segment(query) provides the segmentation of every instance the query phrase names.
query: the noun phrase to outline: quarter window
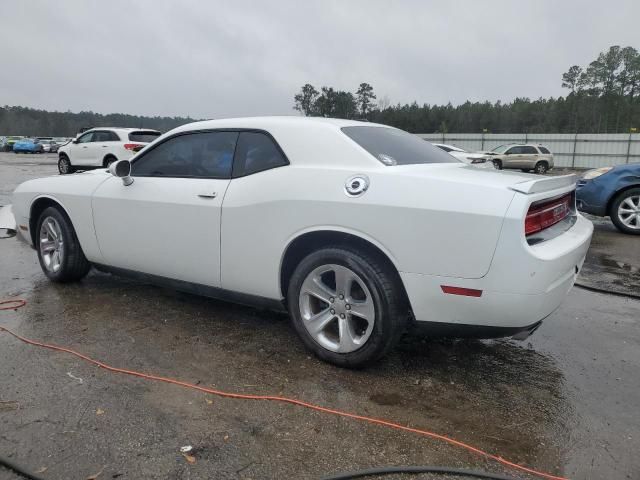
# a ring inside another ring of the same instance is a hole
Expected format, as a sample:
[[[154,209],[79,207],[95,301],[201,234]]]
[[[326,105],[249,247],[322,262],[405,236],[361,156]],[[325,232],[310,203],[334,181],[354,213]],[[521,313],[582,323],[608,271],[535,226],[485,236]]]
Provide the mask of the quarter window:
[[[211,178],[230,178],[232,169],[234,151],[238,137],[238,132],[206,132],[181,135],[167,140],[144,154],[132,163],[132,176]]]
[[[541,153],[546,154],[550,154],[550,152],[546,147],[540,146],[537,148],[539,149]]]
[[[288,165],[288,161],[283,154],[272,138],[266,134],[261,132],[240,132],[234,162],[234,166],[233,177],[240,177],[274,168]]]

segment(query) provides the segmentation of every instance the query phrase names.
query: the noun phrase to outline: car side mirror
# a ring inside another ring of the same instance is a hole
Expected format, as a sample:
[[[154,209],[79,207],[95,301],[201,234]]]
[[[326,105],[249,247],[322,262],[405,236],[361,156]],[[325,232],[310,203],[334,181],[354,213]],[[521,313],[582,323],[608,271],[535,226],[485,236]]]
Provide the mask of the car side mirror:
[[[109,166],[109,172],[114,176],[121,178],[124,186],[128,186],[132,184],[135,180],[130,176],[131,170],[131,163],[127,160],[120,160],[113,163]]]
[[[78,140],[76,139],[74,139],[70,142],[73,144],[77,144],[78,142]]]

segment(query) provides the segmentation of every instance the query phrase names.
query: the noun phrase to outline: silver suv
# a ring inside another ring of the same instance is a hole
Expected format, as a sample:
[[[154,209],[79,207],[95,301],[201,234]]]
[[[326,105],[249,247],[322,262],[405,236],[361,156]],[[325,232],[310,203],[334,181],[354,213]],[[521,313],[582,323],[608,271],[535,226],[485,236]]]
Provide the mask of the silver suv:
[[[539,174],[543,174],[554,167],[553,154],[545,147],[541,145],[525,144],[509,144],[499,146],[490,151],[485,153],[491,156],[491,159],[497,169],[519,169],[525,172],[534,171]]]

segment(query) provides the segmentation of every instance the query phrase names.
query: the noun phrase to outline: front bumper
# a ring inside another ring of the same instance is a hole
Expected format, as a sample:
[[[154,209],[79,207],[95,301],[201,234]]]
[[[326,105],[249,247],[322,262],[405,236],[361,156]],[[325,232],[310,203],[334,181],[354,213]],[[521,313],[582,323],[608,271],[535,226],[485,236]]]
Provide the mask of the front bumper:
[[[490,270],[485,277],[478,279],[465,279],[400,272],[417,323],[424,322],[435,322],[459,326],[462,337],[469,326],[497,328],[496,335],[486,333],[487,337],[511,335],[521,330],[530,329],[558,308],[573,285],[582,266],[591,240],[593,224],[579,215],[574,226],[558,237],[533,246],[522,245],[523,252],[511,252],[500,240]],[[442,285],[483,291],[479,297],[445,294]]]
[[[591,214],[597,216],[606,216],[607,214],[608,193],[596,180],[579,180],[576,187],[576,205],[579,211]]]

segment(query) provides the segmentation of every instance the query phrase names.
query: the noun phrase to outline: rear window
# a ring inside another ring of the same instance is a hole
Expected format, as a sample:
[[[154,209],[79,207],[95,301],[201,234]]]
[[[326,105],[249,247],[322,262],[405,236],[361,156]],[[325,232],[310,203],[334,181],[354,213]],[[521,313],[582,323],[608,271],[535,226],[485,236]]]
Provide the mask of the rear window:
[[[382,163],[389,166],[398,165],[441,163],[459,163],[459,160],[431,144],[413,135],[398,129],[384,127],[362,126],[354,126],[352,127],[345,127],[341,129],[345,134]]]
[[[161,132],[149,131],[137,131],[129,133],[129,140],[131,141],[138,142],[149,143],[153,141],[161,135]]]
[[[541,153],[546,154],[550,154],[550,152],[546,147],[540,146],[537,148],[539,149]]]

